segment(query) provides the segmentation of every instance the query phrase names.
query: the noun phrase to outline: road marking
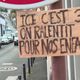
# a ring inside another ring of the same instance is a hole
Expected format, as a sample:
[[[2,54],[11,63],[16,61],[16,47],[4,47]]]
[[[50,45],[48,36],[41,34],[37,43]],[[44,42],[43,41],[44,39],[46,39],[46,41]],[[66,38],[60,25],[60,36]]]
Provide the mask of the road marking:
[[[0,67],[0,71],[14,71],[18,69],[17,67],[11,66],[3,66],[5,67]]]
[[[13,65],[13,63],[2,63],[2,65]]]
[[[8,80],[17,80],[18,78],[18,76],[9,76],[5,79]]]

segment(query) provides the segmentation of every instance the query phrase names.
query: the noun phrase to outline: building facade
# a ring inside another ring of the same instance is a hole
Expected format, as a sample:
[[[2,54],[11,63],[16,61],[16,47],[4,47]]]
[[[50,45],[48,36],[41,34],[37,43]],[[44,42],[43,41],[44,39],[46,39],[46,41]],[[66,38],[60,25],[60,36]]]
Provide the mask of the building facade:
[[[80,56],[79,55],[77,56],[66,56],[58,57],[54,57],[48,58],[47,56],[47,62],[48,68],[47,66],[48,70],[47,73],[48,71],[48,80],[80,80]],[[80,0],[58,0],[58,2],[54,3],[51,5],[50,6],[51,8],[49,9],[59,9],[64,8],[65,9],[75,7],[80,7]],[[50,60],[51,60],[50,65],[48,65]]]

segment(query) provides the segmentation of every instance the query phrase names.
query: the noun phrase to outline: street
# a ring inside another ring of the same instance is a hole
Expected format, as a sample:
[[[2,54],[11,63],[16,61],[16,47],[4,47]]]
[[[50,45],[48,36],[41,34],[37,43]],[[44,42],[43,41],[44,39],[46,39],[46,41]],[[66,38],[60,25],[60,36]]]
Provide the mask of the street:
[[[13,43],[11,43],[7,45],[2,45],[2,48],[0,50],[0,80],[9,80],[8,77],[13,76],[14,77],[18,76],[22,76],[23,69],[23,65],[24,63],[27,64],[27,59],[21,59],[18,57],[19,51],[18,50],[18,46],[14,46]]]

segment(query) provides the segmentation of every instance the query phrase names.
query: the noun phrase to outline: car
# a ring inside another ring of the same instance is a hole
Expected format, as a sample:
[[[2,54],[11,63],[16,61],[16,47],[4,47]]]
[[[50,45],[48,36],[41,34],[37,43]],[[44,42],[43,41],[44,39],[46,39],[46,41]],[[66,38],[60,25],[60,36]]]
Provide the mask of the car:
[[[13,36],[9,34],[5,34],[6,37],[7,35],[7,39],[8,38],[10,42],[13,42]]]
[[[10,43],[10,42],[7,36],[3,35],[5,36],[2,36],[1,42],[2,44],[6,44]]]
[[[14,46],[18,46],[18,38],[17,33],[14,37]]]

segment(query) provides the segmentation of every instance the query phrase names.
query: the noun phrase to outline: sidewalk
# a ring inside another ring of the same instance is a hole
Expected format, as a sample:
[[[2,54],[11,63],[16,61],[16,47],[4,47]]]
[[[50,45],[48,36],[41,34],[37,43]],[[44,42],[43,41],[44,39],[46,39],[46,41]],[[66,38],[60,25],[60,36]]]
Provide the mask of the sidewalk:
[[[31,74],[27,76],[27,80],[47,80],[47,66],[46,59],[44,58],[36,58],[34,62],[33,67],[31,69]]]

